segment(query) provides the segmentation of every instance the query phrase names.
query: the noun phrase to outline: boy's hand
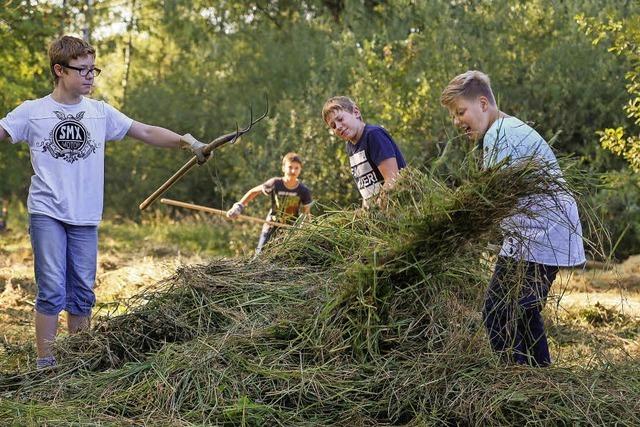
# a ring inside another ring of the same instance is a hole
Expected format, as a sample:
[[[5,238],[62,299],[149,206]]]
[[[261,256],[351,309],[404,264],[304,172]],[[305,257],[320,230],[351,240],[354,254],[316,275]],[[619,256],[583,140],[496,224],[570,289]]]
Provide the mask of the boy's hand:
[[[241,202],[236,202],[231,209],[228,210],[226,216],[232,219],[233,219],[237,218],[243,211],[244,210],[244,206]]]
[[[375,199],[375,203],[377,207],[383,211],[387,209],[388,205],[388,195],[387,191],[383,189],[377,196]]]
[[[180,143],[181,143],[180,147],[183,149],[188,149],[197,157],[198,164],[202,165],[207,161],[210,156],[210,154],[205,155],[202,149],[208,145],[201,142],[194,138],[191,134],[187,133],[187,134],[181,136]]]

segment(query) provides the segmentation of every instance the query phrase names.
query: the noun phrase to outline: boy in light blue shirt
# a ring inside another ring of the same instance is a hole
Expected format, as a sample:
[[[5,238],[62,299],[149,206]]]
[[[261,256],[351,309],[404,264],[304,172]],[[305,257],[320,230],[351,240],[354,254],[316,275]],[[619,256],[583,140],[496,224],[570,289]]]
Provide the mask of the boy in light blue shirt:
[[[536,195],[520,200],[521,206],[529,213],[515,215],[504,220],[502,226],[505,237],[487,293],[483,313],[492,348],[506,361],[537,366],[548,366],[551,362],[541,311],[559,268],[581,265],[585,260],[581,226],[576,203],[572,195],[558,186],[553,195]],[[449,109],[455,124],[472,140],[482,142],[483,162],[485,169],[501,164],[506,167],[521,162],[535,161],[562,184],[563,178],[555,156],[546,141],[532,128],[517,118],[508,115],[498,109],[491,89],[489,77],[480,71],[469,71],[454,78],[444,90],[441,97],[441,104]],[[512,301],[512,289],[519,289],[516,301]]]

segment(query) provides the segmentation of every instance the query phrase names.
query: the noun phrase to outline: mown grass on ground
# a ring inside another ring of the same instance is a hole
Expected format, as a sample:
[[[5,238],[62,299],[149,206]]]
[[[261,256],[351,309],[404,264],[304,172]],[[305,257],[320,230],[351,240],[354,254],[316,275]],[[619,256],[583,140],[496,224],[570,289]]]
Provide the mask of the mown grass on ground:
[[[332,212],[299,230],[283,234],[262,258],[216,259],[179,269],[161,288],[141,293],[125,314],[99,320],[93,330],[61,340],[57,346],[61,367],[49,373],[22,371],[0,377],[0,415],[15,422],[56,420],[57,425],[73,425],[80,417],[101,424],[129,422],[175,425],[227,424],[234,425],[388,425],[492,425],[519,424],[637,425],[640,421],[640,379],[637,349],[627,348],[616,338],[599,347],[588,339],[589,332],[604,338],[608,328],[625,327],[625,337],[637,337],[637,319],[621,317],[607,311],[577,311],[574,317],[548,316],[554,349],[576,350],[545,369],[505,365],[489,350],[479,311],[491,264],[485,245],[497,237],[500,220],[518,211],[516,202],[526,193],[547,194],[549,181],[525,168],[513,171],[472,172],[454,186],[417,171],[407,171],[385,210]]]

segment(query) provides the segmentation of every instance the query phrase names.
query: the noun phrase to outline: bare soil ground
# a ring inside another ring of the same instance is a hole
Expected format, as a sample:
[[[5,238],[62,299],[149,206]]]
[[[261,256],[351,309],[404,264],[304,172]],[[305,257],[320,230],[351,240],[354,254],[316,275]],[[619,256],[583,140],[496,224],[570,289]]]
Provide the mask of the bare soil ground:
[[[561,305],[565,307],[578,307],[591,306],[598,303],[609,308],[613,308],[624,314],[639,316],[640,312],[640,255],[634,255],[620,264],[610,265],[599,265],[595,268],[590,268],[579,271],[575,271],[571,274],[565,272],[561,275],[560,282],[567,285],[562,287],[561,300]]]
[[[606,264],[588,263],[586,269],[561,271],[552,288],[552,299],[547,307],[546,315],[548,319],[554,320],[549,330],[550,339],[556,350],[556,359],[563,359],[583,364],[595,355],[610,360],[625,356],[640,357],[640,255],[635,255],[618,264]]]

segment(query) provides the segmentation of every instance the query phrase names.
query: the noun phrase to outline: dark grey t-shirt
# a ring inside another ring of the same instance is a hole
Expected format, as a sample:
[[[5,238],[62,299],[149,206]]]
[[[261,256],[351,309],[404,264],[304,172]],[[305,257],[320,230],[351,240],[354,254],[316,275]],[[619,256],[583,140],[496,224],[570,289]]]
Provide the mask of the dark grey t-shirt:
[[[265,195],[270,195],[272,203],[267,219],[275,217],[279,222],[293,223],[300,213],[300,207],[310,205],[312,201],[311,191],[301,182],[293,189],[287,188],[282,178],[274,177],[262,184],[262,190]]]

